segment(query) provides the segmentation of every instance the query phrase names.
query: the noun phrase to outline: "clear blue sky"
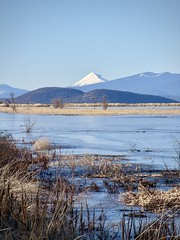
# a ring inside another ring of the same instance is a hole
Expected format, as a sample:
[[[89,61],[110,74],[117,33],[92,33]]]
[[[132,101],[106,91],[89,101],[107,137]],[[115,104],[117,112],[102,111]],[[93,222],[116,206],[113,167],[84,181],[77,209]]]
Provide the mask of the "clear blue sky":
[[[158,72],[162,72],[166,71],[180,73],[180,0],[0,0],[0,83],[5,83],[15,87],[27,89],[34,89],[46,86],[70,86],[92,71],[102,75],[106,79],[113,79],[147,71]]]

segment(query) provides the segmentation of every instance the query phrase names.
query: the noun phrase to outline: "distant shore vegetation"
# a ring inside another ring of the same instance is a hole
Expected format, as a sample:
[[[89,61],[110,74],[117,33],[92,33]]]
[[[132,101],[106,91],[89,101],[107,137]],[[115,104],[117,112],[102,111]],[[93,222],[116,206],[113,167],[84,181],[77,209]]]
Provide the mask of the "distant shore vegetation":
[[[62,109],[62,106],[51,104],[16,104],[14,108],[14,103],[10,103],[0,102],[0,112],[5,113],[33,114],[43,114],[56,115],[54,114],[61,115],[132,115],[155,115],[153,114],[162,115],[180,115],[180,103],[141,103],[137,104],[115,103],[108,103],[108,105],[105,109],[103,103],[90,103],[78,104],[64,103]]]

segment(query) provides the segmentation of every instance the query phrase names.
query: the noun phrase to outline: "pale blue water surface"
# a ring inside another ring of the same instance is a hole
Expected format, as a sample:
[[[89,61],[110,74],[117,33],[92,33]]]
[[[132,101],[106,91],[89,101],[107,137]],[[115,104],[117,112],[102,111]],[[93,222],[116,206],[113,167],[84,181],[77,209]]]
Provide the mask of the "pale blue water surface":
[[[127,116],[72,116],[50,115],[36,115],[12,114],[0,113],[0,131],[6,131],[12,134],[15,139],[27,139],[36,140],[41,137],[47,137],[52,144],[69,147],[61,150],[63,153],[86,154],[103,154],[126,155],[130,162],[137,163],[143,163],[155,166],[159,168],[165,167],[165,163],[169,167],[176,167],[174,160],[177,156],[175,149],[176,142],[180,139],[180,116]],[[28,135],[25,130],[25,118],[35,122],[32,133]]]

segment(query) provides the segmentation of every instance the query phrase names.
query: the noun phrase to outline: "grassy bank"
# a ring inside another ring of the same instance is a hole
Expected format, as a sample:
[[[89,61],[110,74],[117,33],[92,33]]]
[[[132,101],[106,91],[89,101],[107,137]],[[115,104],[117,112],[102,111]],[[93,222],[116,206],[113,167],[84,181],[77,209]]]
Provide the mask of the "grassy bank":
[[[45,155],[41,152],[32,152],[26,149],[17,148],[14,140],[10,135],[0,134],[0,239],[15,240],[34,239],[53,239],[72,240],[79,239],[100,240],[121,239],[125,240],[134,239],[156,239],[154,240],[165,239],[168,235],[170,239],[179,239],[180,230],[176,222],[180,212],[180,190],[178,186],[179,182],[179,170],[171,171],[160,171],[155,173],[146,169],[146,172],[141,166],[128,164],[123,156],[111,156],[89,155],[75,156],[73,155],[65,156],[49,150]],[[121,200],[131,206],[126,212],[124,204],[122,208],[122,214],[117,218],[115,223],[107,223],[109,217],[108,212],[112,206],[112,201],[108,208],[90,207],[83,196],[104,192],[111,196],[118,194],[120,200],[116,204],[120,205]],[[155,186],[161,182],[171,190],[158,192]],[[134,205],[143,207],[136,210],[131,209]],[[148,211],[152,212],[153,216],[149,218]]]
[[[4,104],[0,104],[0,112],[6,113],[27,114],[42,114],[47,115],[45,114],[52,115],[180,115],[180,107],[179,109],[180,104],[128,104],[130,105],[124,104],[109,104],[109,107],[105,110],[103,110],[101,106],[97,104],[96,105],[94,110],[94,105],[90,104],[73,104],[75,105],[70,104],[66,104],[63,109],[58,108],[54,108],[54,107],[50,105],[34,104],[16,104],[16,107],[9,105],[8,107]]]

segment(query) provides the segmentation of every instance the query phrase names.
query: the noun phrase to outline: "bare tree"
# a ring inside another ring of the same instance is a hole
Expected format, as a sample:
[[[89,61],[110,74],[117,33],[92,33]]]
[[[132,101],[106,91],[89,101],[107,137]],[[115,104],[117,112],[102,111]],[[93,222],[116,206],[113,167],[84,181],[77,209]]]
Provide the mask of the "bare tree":
[[[92,97],[94,108],[95,109],[96,104],[97,100],[96,96],[92,96]]]
[[[53,99],[52,103],[55,109],[56,108],[62,108],[60,109],[64,108],[63,100],[60,98],[55,98],[57,99]]]
[[[12,105],[13,112],[14,111],[16,111],[16,104],[14,96],[15,96],[14,92],[11,92],[10,94]]]
[[[32,132],[32,130],[36,122],[36,121],[31,119],[30,114],[28,117],[24,119],[24,123],[26,131],[26,133],[28,133]]]
[[[107,110],[108,104],[106,96],[103,96],[102,99],[102,104],[103,110]]]

